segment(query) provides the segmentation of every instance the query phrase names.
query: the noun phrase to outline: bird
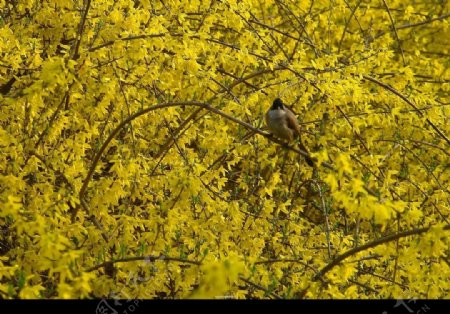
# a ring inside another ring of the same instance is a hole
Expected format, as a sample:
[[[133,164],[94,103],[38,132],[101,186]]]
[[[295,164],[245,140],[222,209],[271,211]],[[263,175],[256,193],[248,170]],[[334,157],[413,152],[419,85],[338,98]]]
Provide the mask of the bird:
[[[266,113],[265,117],[267,126],[271,133],[277,137],[286,140],[290,142],[298,137],[299,141],[299,148],[309,154],[308,150],[306,149],[301,140],[301,133],[299,124],[295,115],[290,109],[286,107],[280,98],[276,98],[272,105]],[[314,161],[309,157],[305,157],[306,161],[309,166],[314,167]]]

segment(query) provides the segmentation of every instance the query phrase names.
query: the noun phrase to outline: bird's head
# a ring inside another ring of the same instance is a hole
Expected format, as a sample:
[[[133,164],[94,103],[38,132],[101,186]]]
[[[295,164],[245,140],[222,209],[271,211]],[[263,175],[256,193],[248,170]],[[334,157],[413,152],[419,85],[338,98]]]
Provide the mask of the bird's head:
[[[284,105],[281,99],[280,98],[276,98],[273,102],[272,107],[271,105],[271,110],[284,109]]]

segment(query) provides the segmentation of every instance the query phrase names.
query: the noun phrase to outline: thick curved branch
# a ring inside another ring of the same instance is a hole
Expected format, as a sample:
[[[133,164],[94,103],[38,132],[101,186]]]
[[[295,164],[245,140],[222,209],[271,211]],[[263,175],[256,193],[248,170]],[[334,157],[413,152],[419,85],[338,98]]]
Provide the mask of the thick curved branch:
[[[306,158],[311,158],[307,152],[290,146],[285,143],[284,142],[273,137],[269,134],[259,129],[254,127],[250,124],[242,121],[225,113],[224,112],[205,103],[193,101],[187,101],[185,102],[171,102],[155,105],[142,110],[130,116],[121,122],[111,133],[99,149],[94,158],[91,166],[80,190],[79,195],[79,199],[84,199],[85,193],[98,163],[103,153],[109,144],[122,129],[133,120],[145,114],[158,109],[181,106],[194,106],[202,108],[219,115],[261,135],[276,143],[305,157]],[[322,165],[327,168],[334,170],[334,167],[330,164],[322,161]]]
[[[383,244],[405,237],[414,235],[418,235],[429,231],[431,227],[424,227],[426,228],[414,229],[389,235],[372,241],[360,246],[353,248],[342,254],[338,256],[331,262],[321,269],[313,278],[314,281],[320,279],[328,272],[347,258],[360,252],[377,246]],[[444,226],[444,230],[450,230],[450,225]]]
[[[210,98],[207,102],[214,100],[218,95],[232,89],[236,86],[242,83],[247,84],[247,80],[257,77],[261,75],[274,72],[280,70],[286,70],[280,67],[275,67],[272,69],[265,69],[254,72],[247,75],[241,78],[236,78],[226,89],[222,88],[217,94]],[[198,108],[185,119],[178,127],[174,132],[175,138],[189,122],[198,120],[197,115],[201,112],[202,108]],[[173,143],[172,139],[170,139],[164,143],[156,155],[156,158],[160,158],[170,148]],[[220,70],[217,70],[221,73],[227,75],[231,74]]]

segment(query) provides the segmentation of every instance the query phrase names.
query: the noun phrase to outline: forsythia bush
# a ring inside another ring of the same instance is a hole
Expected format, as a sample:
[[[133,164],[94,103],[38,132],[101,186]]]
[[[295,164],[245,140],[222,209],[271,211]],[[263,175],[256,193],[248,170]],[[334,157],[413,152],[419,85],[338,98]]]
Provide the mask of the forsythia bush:
[[[450,160],[450,1],[360,0],[202,0],[95,0],[74,1],[0,0],[0,298],[379,298],[449,298]],[[263,115],[277,96],[292,108],[301,123],[303,142],[317,162],[315,168],[308,167],[303,156],[267,133]]]

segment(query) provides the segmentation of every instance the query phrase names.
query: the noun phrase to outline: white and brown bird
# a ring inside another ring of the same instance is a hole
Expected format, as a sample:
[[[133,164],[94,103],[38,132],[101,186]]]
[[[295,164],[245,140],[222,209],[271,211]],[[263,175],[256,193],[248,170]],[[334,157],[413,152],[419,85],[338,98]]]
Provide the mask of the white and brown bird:
[[[299,144],[299,148],[309,154],[309,153],[306,149],[302,143],[301,138],[301,131],[297,119],[292,111],[284,105],[280,98],[276,98],[270,108],[266,113],[265,117],[267,125],[269,129],[276,137],[287,140],[289,143],[293,140],[298,137]],[[314,163],[312,159],[308,157],[305,157],[306,161],[309,166],[314,167]]]

